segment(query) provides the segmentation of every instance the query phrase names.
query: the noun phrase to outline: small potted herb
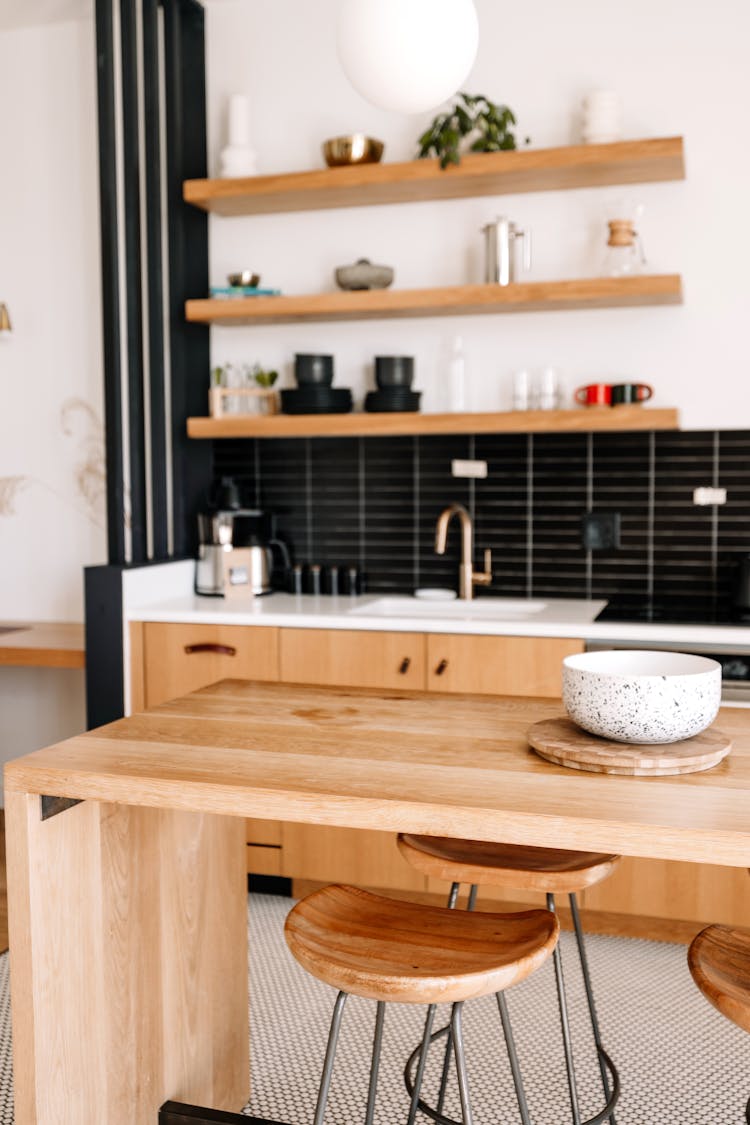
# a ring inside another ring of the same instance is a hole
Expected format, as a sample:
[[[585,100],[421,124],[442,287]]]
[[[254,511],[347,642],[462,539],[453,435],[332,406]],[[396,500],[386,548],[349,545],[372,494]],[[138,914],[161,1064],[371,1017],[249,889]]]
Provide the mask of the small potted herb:
[[[445,169],[451,164],[458,165],[460,161],[460,149],[463,142],[468,140],[468,150],[472,152],[493,152],[513,150],[517,148],[516,138],[512,128],[516,123],[516,118],[510,107],[495,104],[483,95],[470,95],[461,91],[452,107],[445,113],[436,116],[430,126],[419,139],[419,158],[425,158],[433,155],[439,158],[441,168]],[[530,138],[525,138],[525,144],[529,143]]]

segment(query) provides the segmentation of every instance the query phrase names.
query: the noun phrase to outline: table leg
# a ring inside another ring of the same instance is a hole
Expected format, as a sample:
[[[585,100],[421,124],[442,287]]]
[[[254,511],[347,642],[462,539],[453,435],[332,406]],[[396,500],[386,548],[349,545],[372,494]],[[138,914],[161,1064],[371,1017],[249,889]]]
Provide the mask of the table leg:
[[[248,1096],[247,941],[244,820],[196,813],[84,802],[42,822],[39,797],[5,788],[16,1125],[155,1125],[160,1106],[169,1098],[230,1110],[239,1110]]]

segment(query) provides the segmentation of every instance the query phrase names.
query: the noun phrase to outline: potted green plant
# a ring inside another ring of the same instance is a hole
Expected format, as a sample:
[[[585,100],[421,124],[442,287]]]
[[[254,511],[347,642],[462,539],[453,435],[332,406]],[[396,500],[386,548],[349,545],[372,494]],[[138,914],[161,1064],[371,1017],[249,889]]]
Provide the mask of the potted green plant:
[[[470,95],[461,91],[452,107],[446,112],[435,117],[430,126],[419,138],[419,158],[425,158],[433,155],[439,158],[441,168],[459,164],[461,143],[469,139],[468,150],[474,152],[493,152],[513,150],[517,148],[516,138],[512,128],[516,123],[516,117],[509,107],[493,103],[483,95]],[[526,137],[524,143],[528,144],[530,139]]]

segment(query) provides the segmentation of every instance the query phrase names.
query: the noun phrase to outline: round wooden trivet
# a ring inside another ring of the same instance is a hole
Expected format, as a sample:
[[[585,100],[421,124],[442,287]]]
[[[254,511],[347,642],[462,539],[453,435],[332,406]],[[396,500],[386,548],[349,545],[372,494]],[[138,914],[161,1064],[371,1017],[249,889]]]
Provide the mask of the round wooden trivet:
[[[732,741],[719,730],[711,728],[689,739],[669,744],[631,744],[611,741],[584,731],[566,717],[536,722],[528,731],[529,745],[543,758],[557,764],[582,771],[635,776],[666,776],[704,771],[718,764],[732,749]]]

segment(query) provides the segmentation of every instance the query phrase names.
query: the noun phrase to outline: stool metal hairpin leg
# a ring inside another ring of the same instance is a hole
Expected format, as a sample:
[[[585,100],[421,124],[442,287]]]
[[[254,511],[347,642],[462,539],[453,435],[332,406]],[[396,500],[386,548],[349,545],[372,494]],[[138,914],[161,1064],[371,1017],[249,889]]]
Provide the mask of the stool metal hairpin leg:
[[[503,992],[498,992],[496,996],[513,1079],[520,1113],[523,1125],[531,1125],[528,1106],[526,1098],[508,1010],[506,998]]]
[[[332,1074],[337,1044],[344,1007],[348,996],[346,992],[340,991],[337,997],[331,1022],[325,1058],[314,1119],[314,1125],[323,1125],[324,1118]]]
[[[385,1012],[385,1002],[379,1001],[377,1006],[370,1075],[365,1125],[373,1125],[380,1060]]]
[[[571,893],[569,899],[585,988],[604,1092],[608,1106],[616,1104],[620,1090],[619,1074],[611,1059],[603,1047],[595,1004],[584,940],[575,892]],[[609,1116],[610,1125],[616,1125],[615,1115],[612,1111]],[[612,1075],[612,1086],[611,1088],[608,1067]]]
[[[463,1001],[453,1004],[451,1020],[451,1025],[462,1114],[462,1125],[473,1125],[473,1116],[471,1108],[463,1042],[462,1025],[462,1019]]]
[[[407,1088],[412,1094],[410,1110],[407,1125],[414,1125],[420,1097],[423,1077],[427,1059],[427,1055],[431,1041],[431,1032],[437,1005],[429,1005],[426,1017],[422,1043],[412,1054],[407,1061],[404,1076]],[[455,908],[460,887],[459,882],[454,882],[451,886],[447,905],[449,909]],[[411,1065],[417,1053],[419,1053],[419,1062],[412,1091],[410,1076]],[[444,1084],[447,1080],[448,1051],[444,1063],[444,1082],[440,1084],[444,1096]],[[439,1110],[442,1113],[442,1097]]]
[[[446,1095],[449,1075],[452,1043],[452,1027],[449,1027],[447,1034],[446,1045],[439,1089],[438,1098],[436,1106],[438,1114],[442,1114]],[[467,904],[467,910],[472,912],[475,908],[478,891],[478,885],[475,884],[470,886],[469,894]],[[449,899],[449,907],[455,906],[455,900],[452,905]]]
[[[558,942],[553,952],[553,960],[556,980],[567,1075],[573,1121],[574,1125],[581,1125],[581,1118],[578,1104],[577,1089],[570,1031],[566,996],[560,947]],[[547,907],[551,912],[555,913],[555,899],[554,894],[547,893],[546,897]]]

